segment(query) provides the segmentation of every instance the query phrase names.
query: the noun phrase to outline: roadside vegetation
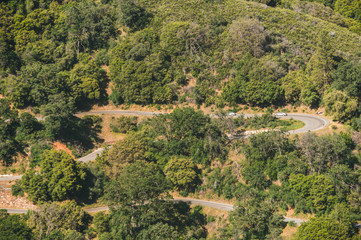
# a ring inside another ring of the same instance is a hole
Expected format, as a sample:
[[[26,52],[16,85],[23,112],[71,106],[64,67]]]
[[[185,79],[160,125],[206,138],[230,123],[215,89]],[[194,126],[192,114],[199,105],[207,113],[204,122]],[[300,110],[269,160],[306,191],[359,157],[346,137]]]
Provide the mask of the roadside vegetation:
[[[178,204],[171,202],[170,192],[176,191],[183,196],[217,196],[235,203],[235,209],[229,216],[229,221],[212,236],[213,239],[228,239],[236,236],[248,239],[263,239],[279,237],[286,225],[283,221],[282,213],[291,209],[298,213],[314,215],[315,219],[300,227],[297,234],[298,239],[305,239],[314,234],[308,225],[330,219],[337,224],[339,229],[349,229],[338,233],[350,238],[356,234],[355,222],[360,219],[359,201],[361,194],[358,188],[360,178],[358,168],[360,162],[358,153],[361,147],[357,133],[344,133],[320,136],[310,133],[292,139],[281,131],[270,131],[254,135],[248,138],[229,140],[225,133],[226,126],[219,124],[221,118],[212,118],[192,108],[177,109],[169,114],[159,115],[141,122],[136,130],[128,132],[125,138],[106,150],[93,162],[86,165],[74,162],[69,155],[62,151],[48,150],[42,155],[39,170],[28,171],[18,184],[13,186],[13,194],[23,194],[39,205],[57,201],[73,201],[80,206],[97,202],[111,206],[109,214],[98,213],[93,219],[94,224],[104,226],[92,232],[101,239],[122,238],[126,236],[152,236],[159,231],[176,236],[192,235],[195,239],[207,238],[206,217],[199,208],[191,210],[187,203]],[[230,151],[240,160],[228,159]],[[320,230],[328,227],[320,225]]]
[[[39,207],[23,216],[10,215],[0,210],[0,239],[265,239],[279,239],[286,226],[281,215],[290,210],[313,217],[298,228],[294,239],[359,239],[355,223],[361,220],[360,160],[361,140],[361,52],[359,36],[361,32],[361,2],[357,0],[319,0],[315,1],[287,0],[169,0],[165,1],[145,0],[64,1],[50,0],[12,0],[0,2],[0,164],[6,168],[25,161],[23,178],[11,187],[13,195],[25,196]],[[135,117],[120,117],[112,120],[109,126],[112,132],[124,134],[124,138],[108,148],[92,163],[77,163],[70,154],[53,148],[54,141],[64,143],[76,158],[101,145],[101,118],[97,116],[78,117],[75,113],[106,105],[172,106],[185,103],[196,107],[211,106],[219,111],[214,118],[190,107],[176,108],[169,114],[161,114],[141,121]],[[290,137],[286,131],[304,126],[299,121],[275,119],[270,110],[261,116],[253,118],[233,118],[223,110],[232,107],[236,109],[240,106],[268,109],[302,105],[314,109],[322,108],[334,120],[349,126],[347,131],[319,136],[313,133]],[[214,196],[235,203],[235,208],[211,237],[205,227],[214,220],[199,207],[191,207],[186,202],[173,202],[171,192],[186,196]],[[82,208],[89,204],[104,204],[110,207],[110,211],[89,215]],[[229,137],[241,131],[257,129],[272,130],[245,138],[233,139]]]

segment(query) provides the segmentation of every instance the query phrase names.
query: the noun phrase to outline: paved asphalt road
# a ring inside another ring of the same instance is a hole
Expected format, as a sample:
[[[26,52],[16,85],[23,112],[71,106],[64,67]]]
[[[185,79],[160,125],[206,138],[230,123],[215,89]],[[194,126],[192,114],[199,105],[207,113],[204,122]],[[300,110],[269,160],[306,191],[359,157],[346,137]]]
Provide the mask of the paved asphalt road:
[[[104,148],[100,148],[87,155],[83,157],[78,159],[77,161],[84,162],[92,161],[96,159],[95,158],[98,156],[96,155],[100,155],[104,150]]]
[[[9,175],[10,176],[1,175],[0,177],[0,181],[9,181],[14,180],[21,179],[22,175],[17,176],[13,176]]]
[[[328,125],[329,121],[323,117],[306,114],[288,114],[288,116],[283,116],[280,118],[288,119],[293,118],[293,119],[302,121],[306,124],[303,128],[295,130],[289,131],[289,133],[302,133],[310,131],[315,131],[320,129]],[[78,116],[83,115],[100,114],[123,115],[150,116],[156,115],[162,113],[152,112],[133,111],[123,110],[109,110],[107,111],[95,111],[77,114]],[[174,201],[186,201],[193,205],[199,205],[207,207],[229,211],[233,211],[233,206],[228,204],[206,201],[194,199],[184,199],[178,198]],[[80,161],[85,162],[94,160],[98,154],[100,154],[104,149],[100,148],[88,155],[77,160]],[[20,176],[3,176],[5,177],[0,177],[0,181],[7,181],[19,179],[22,177]],[[94,212],[108,210],[108,207],[100,207],[96,208],[85,209],[89,212]],[[301,224],[305,220],[290,218],[285,217],[285,221],[287,222],[294,221],[297,225]],[[9,213],[14,213],[21,214],[27,212],[27,210],[19,209],[7,209]],[[254,114],[245,114],[244,117],[254,117]],[[236,117],[240,115],[236,115]]]
[[[283,116],[280,118],[287,119],[292,119],[299,120],[305,123],[305,126],[299,129],[289,131],[289,133],[304,133],[310,131],[315,131],[321,129],[329,124],[329,120],[320,116],[311,115],[307,114],[288,114],[288,116]],[[94,111],[77,114],[80,115],[103,114],[118,115],[125,115],[146,116],[151,116],[160,114],[162,113],[154,112],[133,111],[123,110],[107,110],[103,111]],[[93,152],[77,160],[83,162],[91,161],[95,160],[96,156],[101,154],[104,148],[99,148]],[[0,175],[0,181],[7,181],[19,179],[22,177],[20,176],[15,176],[1,177]],[[244,114],[245,117],[254,117],[256,114]],[[241,115],[237,115],[234,117],[238,117]],[[261,115],[260,113],[256,115]]]
[[[227,204],[208,201],[196,199],[180,198],[175,198],[174,201],[183,201],[187,202],[192,205],[198,205],[222,210],[231,211],[233,210],[233,205]],[[84,210],[88,212],[89,213],[94,213],[96,212],[109,210],[109,208],[107,207],[97,207],[95,208],[88,208]],[[9,212],[7,213],[19,214],[23,214],[27,213],[28,210],[24,209],[11,209],[5,208]],[[297,225],[299,225],[307,220],[305,220],[285,217],[283,221],[288,222],[294,221]]]
[[[289,116],[283,116],[280,118],[286,119],[290,119],[292,118],[296,120],[299,120],[305,123],[304,127],[300,129],[290,131],[290,133],[304,133],[310,131],[315,131],[320,129],[328,125],[329,124],[329,120],[323,117],[307,114],[293,114],[291,113],[287,115]],[[103,110],[99,111],[94,111],[81,113],[77,114],[78,116],[87,115],[97,114],[112,115],[123,115],[146,116],[152,116],[161,114],[163,113],[155,112],[136,111],[122,110]],[[245,117],[253,117],[256,115],[263,115],[261,114],[244,114]],[[237,115],[233,117],[238,117],[242,115]]]

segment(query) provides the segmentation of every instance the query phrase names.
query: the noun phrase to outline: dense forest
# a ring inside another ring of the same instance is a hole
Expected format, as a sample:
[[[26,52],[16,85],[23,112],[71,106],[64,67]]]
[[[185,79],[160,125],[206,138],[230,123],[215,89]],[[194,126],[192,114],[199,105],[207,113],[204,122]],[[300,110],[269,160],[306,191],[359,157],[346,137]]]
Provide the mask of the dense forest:
[[[359,35],[361,31],[360,2],[356,0],[344,1],[294,1],[268,0],[256,2],[239,0],[181,1],[120,0],[116,1],[13,1],[1,2],[1,49],[1,92],[18,108],[31,107],[36,113],[47,106],[61,101],[74,111],[88,108],[94,104],[106,104],[110,99],[114,104],[131,103],[143,105],[187,102],[219,106],[241,104],[264,107],[273,105],[302,104],[315,108],[322,106],[339,121],[348,121],[359,116],[360,42]],[[110,96],[106,95],[108,86],[112,89]],[[193,78],[196,84],[189,84]]]
[[[357,224],[361,219],[361,116],[361,0],[355,0],[181,0],[106,0],[94,1],[9,0],[0,2],[0,162],[5,168],[12,167],[20,159],[28,159],[28,164],[18,166],[25,175],[12,186],[12,195],[25,197],[39,207],[21,216],[0,211],[0,239],[266,239],[279,239],[287,225],[283,217],[288,210],[311,218],[297,229],[294,239],[359,239]],[[110,125],[111,131],[123,134],[124,138],[105,150],[94,162],[82,163],[74,160],[102,144],[99,134],[102,127],[102,117],[91,115],[80,117],[75,113],[106,105],[170,106],[186,104],[197,107],[210,106],[218,109],[215,118],[191,107],[175,108],[172,113],[157,115],[151,118],[120,117]],[[288,105],[322,109],[334,120],[347,126],[344,132],[334,131],[320,136],[313,133],[293,136],[286,133],[283,129],[231,140],[228,135],[239,129],[256,128],[274,128],[284,124],[272,116],[272,109]],[[234,211],[223,221],[205,213],[201,206],[191,207],[188,203],[172,201],[174,192],[184,197],[204,196],[235,202]],[[224,106],[246,111],[249,107],[268,108],[267,113],[254,119],[232,118],[223,110]],[[91,205],[109,206],[109,211],[90,214],[83,209]],[[65,143],[74,155],[52,148],[55,141]],[[210,235],[206,226],[216,221],[217,230]]]

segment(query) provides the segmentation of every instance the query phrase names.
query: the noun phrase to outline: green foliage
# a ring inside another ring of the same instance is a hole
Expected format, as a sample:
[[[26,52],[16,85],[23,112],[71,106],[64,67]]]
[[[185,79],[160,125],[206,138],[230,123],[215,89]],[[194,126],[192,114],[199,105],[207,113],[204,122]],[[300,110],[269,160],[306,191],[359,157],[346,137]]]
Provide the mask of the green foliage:
[[[15,109],[10,106],[10,102],[5,99],[0,99],[0,160],[2,164],[7,165],[11,164],[13,162],[13,158],[16,156],[17,152],[20,152],[24,149],[21,143],[16,137],[16,131],[19,124],[18,113]]]
[[[294,143],[278,131],[269,131],[271,132],[266,132],[258,134],[252,135],[248,144],[244,148],[244,152],[249,164],[258,167],[264,168],[268,161],[272,161],[277,155],[282,155],[294,149]]]
[[[323,217],[313,218],[309,221],[305,223],[301,224],[297,231],[296,238],[294,238],[298,240],[315,239],[349,239],[352,237],[349,233],[349,229],[344,225],[331,218]]]
[[[306,73],[308,73],[310,77],[310,81],[317,87],[317,91],[320,93],[324,92],[325,87],[330,84],[331,78],[331,71],[333,70],[335,63],[333,56],[332,45],[330,44],[333,37],[330,33],[326,31],[322,31],[319,35],[319,37],[315,52],[310,59],[307,65],[306,69]]]
[[[197,170],[198,170],[192,159],[186,158],[180,158],[174,157],[169,160],[164,169],[164,173],[169,180],[175,185],[178,190],[193,190],[199,180],[199,178],[197,175]]]
[[[9,215],[6,210],[4,210],[0,209],[0,230],[1,234],[0,239],[3,240],[13,239],[16,240],[28,240],[33,239],[33,235],[30,228],[27,225],[23,218],[18,215]]]
[[[98,66],[95,61],[86,56],[82,56],[84,60],[74,66],[74,67],[70,72],[69,85],[71,86],[74,99],[78,106],[84,105],[84,102],[90,101],[90,103],[101,102],[99,103],[105,102],[107,98],[105,90],[107,86],[108,80],[105,71]]]
[[[138,117],[131,117],[121,116],[123,117],[116,118],[114,122],[110,124],[110,129],[111,127],[112,132],[119,133],[127,133],[131,131],[135,131],[137,128]]]
[[[24,196],[24,194],[23,190],[18,182],[17,183],[11,186],[11,194],[14,196]]]
[[[69,41],[73,46],[76,50],[78,54],[82,51],[90,49],[97,49],[103,47],[107,45],[107,40],[115,35],[116,29],[114,24],[115,18],[108,7],[104,5],[95,3],[95,1],[88,1],[84,2],[80,2],[69,4],[65,12],[66,18],[62,24],[66,25],[71,27],[64,28],[69,30]]]
[[[267,32],[258,20],[252,19],[239,19],[233,21],[229,27],[227,40],[229,52],[231,52],[236,56],[243,53],[250,53],[256,57],[261,57],[264,53],[266,49],[268,33]]]
[[[326,108],[326,113],[329,114],[333,115],[335,120],[342,122],[345,122],[354,117],[356,112],[357,112],[358,104],[357,99],[353,98],[349,96],[345,93],[341,91],[335,90],[331,90],[329,93],[324,96],[324,101]]]
[[[217,167],[207,174],[207,183],[205,186],[203,185],[200,187],[204,190],[208,190],[209,189],[211,190],[219,196],[223,196],[228,199],[231,199],[237,195],[238,195],[238,189],[241,185],[238,181],[237,177],[234,173],[235,169],[228,167],[223,170]]]
[[[149,145],[153,139],[149,135],[149,130],[145,129],[140,130],[142,131],[134,132],[130,133],[124,140],[119,141],[112,146],[112,148],[102,153],[102,155],[97,158],[96,161],[104,170],[106,174],[112,178],[115,178],[119,175],[120,171],[125,165],[133,163],[140,160],[147,160],[148,154]]]
[[[335,1],[335,10],[343,15],[347,17],[353,18],[358,21],[361,21],[361,10],[360,12],[361,2],[358,0],[354,0],[344,1],[339,0]]]
[[[61,205],[55,203],[47,204],[40,205],[36,211],[30,211],[28,223],[31,228],[33,228],[35,233],[39,239],[53,239],[55,235],[55,239],[63,239],[61,236],[70,234],[70,230],[79,232],[83,232],[88,226],[90,222],[91,217],[79,206],[73,201],[71,201]]]
[[[235,79],[233,79],[225,86],[223,94],[224,99],[232,104],[237,103],[248,103],[254,106],[259,106],[280,105],[283,101],[284,93],[278,81],[285,73],[283,67],[278,64],[276,59],[265,58],[264,60],[259,60],[253,57],[249,54],[245,54],[242,59],[234,64],[237,70]]]
[[[311,173],[317,172],[318,173],[324,173],[330,166],[334,166],[338,164],[344,164],[350,166],[352,169],[355,160],[352,154],[352,149],[345,141],[345,139],[337,135],[329,136],[322,136],[318,137],[313,134],[310,133],[303,135],[300,141],[300,146],[303,154],[310,168]]]
[[[336,89],[344,92],[349,96],[353,98],[357,98],[359,102],[360,100],[361,89],[360,87],[361,81],[360,83],[361,75],[361,67],[360,63],[356,60],[353,60],[349,62],[344,61],[339,64],[337,68],[337,69],[332,72],[332,77],[334,81],[332,86],[336,88]]]
[[[125,25],[129,27],[133,30],[135,30],[139,29],[143,27],[148,23],[151,16],[150,14],[146,12],[146,10],[141,7],[134,2],[130,0],[119,0],[121,1],[117,1],[117,5],[116,10],[118,13],[118,20],[120,23]]]
[[[79,148],[77,153],[81,156],[85,151],[94,147],[94,142],[100,142],[98,134],[101,130],[101,118],[97,116],[86,116],[81,119],[73,115],[75,110],[73,99],[68,99],[62,94],[58,95],[53,95],[49,103],[43,106],[41,112],[44,117],[45,133],[47,137],[53,140],[58,140],[72,144]]]
[[[118,180],[113,180],[107,188],[105,199],[111,203],[116,204],[130,205],[139,204],[143,204],[147,201],[153,201],[157,199],[162,194],[170,190],[170,186],[167,182],[164,176],[156,165],[152,163],[146,163],[142,161],[137,161],[132,164],[125,166],[117,179]]]
[[[187,22],[172,22],[163,27],[162,32],[160,36],[160,46],[170,55],[175,56],[183,54],[184,51],[185,53],[186,47],[186,38],[185,33],[188,27],[189,27],[189,23]]]
[[[259,199],[249,199],[251,200],[240,201],[237,203],[235,209],[231,214],[229,218],[231,225],[231,230],[236,239],[242,237],[242,239],[261,239],[276,238],[282,233],[282,229],[287,225],[283,221],[283,217],[277,214],[274,209],[270,204],[263,201]]]
[[[109,180],[109,178],[105,175],[104,170],[95,164],[91,163],[92,164],[87,164],[84,170],[86,174],[85,178],[83,179],[82,180],[82,189],[79,190],[77,194],[78,199],[85,203],[91,203],[95,202],[103,196],[104,194],[105,187]]]
[[[34,202],[53,201],[59,201],[67,199],[71,199],[75,197],[77,193],[82,187],[81,182],[85,177],[85,173],[79,165],[74,161],[70,155],[62,151],[51,150],[44,152],[40,166],[41,170],[39,172],[32,170],[28,171],[22,178],[20,184],[23,190],[28,194],[28,198]]]
[[[309,211],[319,213],[324,213],[327,209],[331,209],[337,200],[336,195],[335,188],[330,181],[323,175],[315,175],[305,176],[301,174],[296,175],[291,175],[289,181],[289,189],[292,193],[296,195],[296,201],[295,205],[298,210]]]
[[[224,160],[228,150],[225,148],[226,138],[216,123],[211,121],[210,117],[205,115],[200,111],[196,111],[192,108],[187,107],[183,109],[177,108],[170,114],[157,116],[150,121],[150,123],[156,136],[163,136],[154,145],[155,148],[162,152],[164,156],[175,155],[184,156],[192,158],[197,163],[208,164],[211,160],[216,159]]]
[[[303,71],[299,70],[300,71],[294,71],[287,74],[281,81],[285,96],[285,101],[289,103],[294,103],[300,100],[301,92],[303,92],[304,99],[304,103],[307,105],[311,105],[316,103],[318,101],[312,100],[312,96],[310,100],[308,100],[309,93],[308,95],[305,90],[302,90],[305,88],[305,84],[309,81],[307,76]]]
[[[111,236],[117,239],[129,237],[134,238],[147,239],[148,236],[156,237],[157,233],[167,236],[165,237],[182,235],[197,238],[204,237],[206,231],[202,225],[205,224],[205,216],[196,210],[192,213],[187,203],[175,203],[165,200],[170,199],[168,192],[171,188],[164,175],[155,164],[142,161],[138,161],[125,167],[117,179],[112,181],[107,188],[105,198],[113,206],[110,217],[111,232],[108,234],[101,235],[100,239],[105,239]],[[104,224],[109,220],[103,219]],[[159,233],[163,230],[167,231],[163,233]]]

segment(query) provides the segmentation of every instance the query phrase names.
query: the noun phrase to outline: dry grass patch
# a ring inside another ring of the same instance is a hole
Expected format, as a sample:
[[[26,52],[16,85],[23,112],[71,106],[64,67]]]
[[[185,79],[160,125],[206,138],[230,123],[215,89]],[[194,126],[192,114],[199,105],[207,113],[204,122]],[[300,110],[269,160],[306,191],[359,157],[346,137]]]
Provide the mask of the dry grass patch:
[[[209,220],[212,218],[215,220],[211,222],[208,222],[206,226],[205,226],[208,232],[208,237],[212,237],[212,236],[216,235],[218,229],[225,226],[228,222],[228,220],[229,212],[224,210],[220,210],[207,207],[205,207],[204,206],[203,211],[206,215],[208,220]]]
[[[287,225],[285,229],[283,231],[281,235],[281,238],[282,236],[284,240],[289,240],[294,239],[295,235],[297,231],[297,227],[295,226],[296,227],[292,227],[288,225]]]

